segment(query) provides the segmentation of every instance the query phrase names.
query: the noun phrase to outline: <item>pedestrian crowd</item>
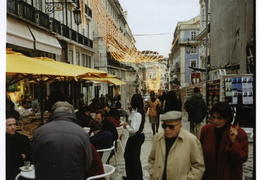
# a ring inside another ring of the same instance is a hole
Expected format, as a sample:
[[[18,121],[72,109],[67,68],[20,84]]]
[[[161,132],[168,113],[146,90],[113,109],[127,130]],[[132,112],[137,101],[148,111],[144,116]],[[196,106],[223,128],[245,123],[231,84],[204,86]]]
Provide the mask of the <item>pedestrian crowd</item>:
[[[27,100],[22,103],[22,109],[18,113],[9,99],[6,103],[6,180],[13,180],[20,171],[20,167],[24,165],[24,161],[30,161],[35,166],[35,180],[82,180],[95,175],[104,174],[102,155],[96,151],[114,146],[117,147],[117,140],[121,138],[118,134],[117,128],[122,126],[129,134],[124,151],[125,169],[126,175],[121,178],[127,180],[143,180],[143,174],[142,165],[140,159],[141,147],[145,140],[144,131],[145,115],[147,113],[153,134],[152,148],[148,158],[150,180],[170,180],[174,179],[183,180],[189,179],[200,180],[242,180],[242,164],[247,161],[248,153],[248,137],[244,130],[237,125],[232,124],[233,120],[233,110],[227,102],[216,103],[209,111],[211,121],[202,126],[202,122],[207,118],[207,107],[199,88],[195,87],[192,96],[185,101],[183,105],[180,96],[174,91],[166,92],[158,91],[158,95],[154,91],[150,91],[150,97],[145,103],[139,89],[131,98],[131,107],[125,111],[121,106],[121,97],[118,91],[112,100],[107,95],[96,98],[88,105],[84,102],[84,95],[80,96],[78,103],[78,111],[74,114],[74,107],[67,101],[58,100],[51,105],[49,121],[35,130],[32,142],[25,136],[16,132],[17,121],[22,117],[29,116]],[[184,109],[188,114],[188,119],[190,123],[190,132],[182,128],[182,119]],[[39,111],[36,103],[31,103],[34,112]],[[107,162],[108,164],[110,159],[117,151],[112,151]],[[163,131],[158,131],[160,123]],[[90,129],[88,133],[84,131],[86,127]],[[31,98],[31,102],[35,101]]]

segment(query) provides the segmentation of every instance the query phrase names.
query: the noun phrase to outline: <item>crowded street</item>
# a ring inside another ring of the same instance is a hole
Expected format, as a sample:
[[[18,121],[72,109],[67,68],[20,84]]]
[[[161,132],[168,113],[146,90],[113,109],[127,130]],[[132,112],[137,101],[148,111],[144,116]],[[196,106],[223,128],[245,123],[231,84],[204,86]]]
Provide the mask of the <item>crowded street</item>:
[[[95,179],[120,180],[257,180],[256,140],[257,132],[257,111],[256,44],[258,36],[256,36],[257,8],[256,0],[228,0],[224,1],[204,0],[167,1],[148,0],[6,0],[0,12],[4,26],[2,53],[5,69],[3,79],[3,110],[5,114],[4,159],[5,163],[0,174],[7,180],[35,179],[40,180],[90,180]]]
[[[153,134],[151,129],[151,125],[149,122],[148,116],[146,114],[146,119],[144,131],[145,137],[145,141],[142,146],[141,151],[141,158],[143,173],[143,179],[146,180],[150,180],[149,174],[148,171],[148,157],[150,153],[151,148],[153,139]],[[119,146],[117,149],[117,159],[117,163],[116,165],[115,158],[115,157],[112,158],[109,163],[110,164],[116,167],[118,163],[118,169],[112,174],[111,179],[116,180],[121,180],[123,175],[124,177],[125,175],[125,164],[122,150]],[[243,164],[243,173],[244,179],[242,180],[253,180],[253,165],[254,161],[253,154],[253,142],[249,143],[249,151],[248,158],[247,162]],[[187,113],[183,112],[184,115],[182,120],[182,124],[184,129],[189,131],[189,125],[190,125],[187,119]],[[127,138],[127,134],[125,134],[122,136],[124,144],[125,145]],[[162,131],[162,128],[160,126],[159,131]]]

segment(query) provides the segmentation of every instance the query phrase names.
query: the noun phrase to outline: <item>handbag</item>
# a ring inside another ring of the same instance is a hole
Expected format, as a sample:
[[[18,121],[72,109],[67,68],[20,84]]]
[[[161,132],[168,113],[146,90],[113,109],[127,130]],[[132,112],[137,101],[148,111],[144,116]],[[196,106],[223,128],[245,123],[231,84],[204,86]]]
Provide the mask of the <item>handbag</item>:
[[[161,114],[162,114],[162,109],[159,105],[158,103],[156,106],[156,110],[158,115]]]

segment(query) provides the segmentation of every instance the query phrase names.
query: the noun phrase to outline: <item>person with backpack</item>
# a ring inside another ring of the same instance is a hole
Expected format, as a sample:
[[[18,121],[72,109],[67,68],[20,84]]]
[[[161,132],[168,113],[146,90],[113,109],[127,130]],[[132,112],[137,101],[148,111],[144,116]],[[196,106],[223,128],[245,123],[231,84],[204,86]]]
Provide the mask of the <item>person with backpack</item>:
[[[188,113],[188,120],[190,123],[190,132],[194,134],[198,139],[200,135],[201,126],[201,123],[206,116],[207,110],[207,106],[205,101],[200,93],[200,89],[197,87],[196,86],[193,90],[194,94],[189,98],[186,101],[184,105],[185,108]]]

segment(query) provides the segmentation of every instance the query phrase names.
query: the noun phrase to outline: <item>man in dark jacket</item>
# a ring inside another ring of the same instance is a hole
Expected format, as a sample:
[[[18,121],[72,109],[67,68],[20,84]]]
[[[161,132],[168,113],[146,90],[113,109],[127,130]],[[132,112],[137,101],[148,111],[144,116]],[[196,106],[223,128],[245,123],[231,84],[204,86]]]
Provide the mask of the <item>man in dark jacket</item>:
[[[80,108],[78,112],[77,111],[76,115],[78,119],[79,125],[82,127],[90,127],[89,122],[94,119],[92,117],[90,114],[91,110],[90,112],[90,108],[89,106],[85,106],[81,108]]]
[[[207,106],[205,101],[200,93],[200,89],[197,87],[195,87],[193,91],[194,92],[193,96],[187,99],[184,105],[187,112],[188,112],[189,118],[188,116],[188,121],[190,121],[190,132],[194,134],[197,138],[199,138],[201,126],[201,123],[206,116],[207,110]]]
[[[95,115],[95,120],[96,120],[102,123],[102,131],[110,131],[113,136],[113,141],[117,141],[118,137],[118,133],[114,124],[108,119],[107,118],[104,111],[97,111]]]
[[[24,165],[24,161],[31,161],[31,147],[29,139],[25,136],[16,132],[16,120],[14,116],[10,114],[6,116],[6,180],[14,180],[17,174],[20,172],[19,167],[21,167]]]
[[[54,104],[52,108],[52,113],[50,118],[50,122],[37,129],[34,136],[33,143],[32,156],[35,167],[35,173],[36,179],[41,180],[84,180],[84,174],[89,168],[92,162],[92,154],[90,144],[89,136],[80,126],[75,123],[76,119],[74,115],[74,109],[72,105],[67,102],[63,101],[59,101]]]

